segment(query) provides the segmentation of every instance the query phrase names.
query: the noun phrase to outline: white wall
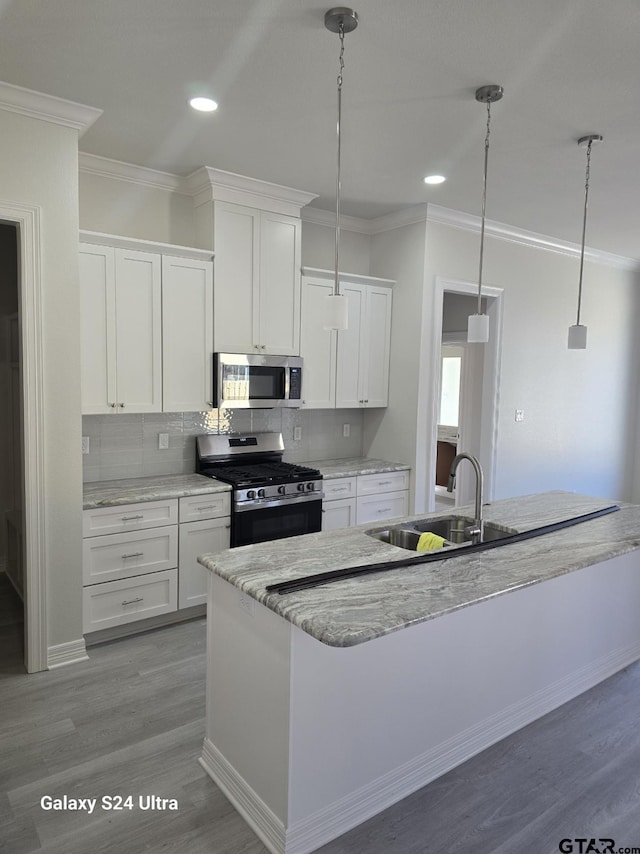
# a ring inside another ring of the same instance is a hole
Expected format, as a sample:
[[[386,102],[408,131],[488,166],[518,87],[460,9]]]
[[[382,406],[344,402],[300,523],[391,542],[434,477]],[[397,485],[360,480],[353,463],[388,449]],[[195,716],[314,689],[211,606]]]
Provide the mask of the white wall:
[[[303,266],[335,270],[335,229],[303,220],[302,227],[302,262]],[[371,237],[342,227],[340,233],[340,268],[341,272],[363,275],[370,275],[370,267]]]
[[[188,195],[160,188],[95,174],[82,170],[79,177],[80,207],[80,228],[94,231],[186,246],[195,246],[193,199]]]
[[[429,437],[420,433],[418,416],[420,399],[423,392],[421,381],[424,356],[421,349],[428,343],[423,332],[423,315],[428,315],[430,294],[424,284],[425,222],[419,222],[377,234],[372,238],[371,275],[394,279],[392,314],[389,408],[365,411],[364,450],[367,455],[409,464],[412,468],[411,495],[413,501],[416,485],[414,477],[417,468],[423,467],[428,449]]]
[[[485,249],[485,283],[504,288],[504,322],[496,484],[496,498],[550,489],[568,489],[615,499],[630,498],[636,402],[635,380],[637,365],[633,319],[637,316],[639,293],[636,275],[591,263],[585,264],[582,321],[588,325],[588,346],[586,351],[567,350],[567,327],[575,321],[578,273],[578,259],[490,238]],[[473,278],[477,262],[478,244],[477,236],[439,224],[429,224],[427,279],[446,273],[457,278]],[[514,417],[515,408],[525,409],[525,421],[517,424]]]
[[[0,161],[0,180],[3,201],[7,207],[23,205],[40,207],[40,238],[43,302],[42,306],[44,383],[44,508],[46,523],[46,563],[49,646],[77,640],[82,636],[81,516],[82,498],[82,479],[80,453],[80,351],[77,247],[78,243],[78,132],[63,126],[0,110],[0,133],[3,155]]]

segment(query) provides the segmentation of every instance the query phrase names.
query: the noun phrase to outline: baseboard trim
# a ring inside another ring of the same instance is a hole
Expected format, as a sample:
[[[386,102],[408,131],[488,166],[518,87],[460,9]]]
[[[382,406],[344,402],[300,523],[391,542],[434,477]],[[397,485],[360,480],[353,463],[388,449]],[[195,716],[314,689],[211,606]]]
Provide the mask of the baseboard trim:
[[[57,645],[48,647],[47,652],[47,669],[51,670],[59,667],[80,662],[88,659],[84,638],[81,638],[77,640]]]
[[[290,849],[286,846],[285,829],[282,823],[272,811],[253,790],[209,739],[205,738],[202,756],[199,761],[206,772],[214,781],[272,854],[284,854]]]
[[[514,704],[393,770],[331,805],[288,827],[284,826],[210,741],[205,738],[201,764],[272,854],[309,854],[411,794],[501,740],[583,693],[640,658],[640,642],[631,646],[619,649],[585,666],[569,676],[542,688],[527,698]]]

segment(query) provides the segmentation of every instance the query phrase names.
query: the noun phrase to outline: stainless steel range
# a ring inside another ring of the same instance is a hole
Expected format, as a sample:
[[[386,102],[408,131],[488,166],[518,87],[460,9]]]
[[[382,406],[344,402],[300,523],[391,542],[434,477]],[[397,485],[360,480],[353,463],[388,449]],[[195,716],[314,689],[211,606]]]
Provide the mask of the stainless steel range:
[[[253,434],[219,435],[205,434],[196,437],[196,472],[232,484],[231,547],[233,547],[320,531],[322,515],[322,474],[316,469],[283,462],[284,443],[280,433],[257,433]]]

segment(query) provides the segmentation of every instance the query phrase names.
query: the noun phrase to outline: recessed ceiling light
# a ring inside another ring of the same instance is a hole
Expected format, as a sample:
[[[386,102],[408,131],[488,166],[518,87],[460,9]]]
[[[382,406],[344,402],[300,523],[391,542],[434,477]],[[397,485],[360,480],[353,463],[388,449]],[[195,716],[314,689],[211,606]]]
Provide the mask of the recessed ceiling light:
[[[429,175],[424,177],[424,183],[431,185],[436,185],[445,182],[446,178],[441,175]]]
[[[189,100],[190,106],[195,110],[205,112],[212,112],[218,109],[218,103],[208,97],[195,97]]]

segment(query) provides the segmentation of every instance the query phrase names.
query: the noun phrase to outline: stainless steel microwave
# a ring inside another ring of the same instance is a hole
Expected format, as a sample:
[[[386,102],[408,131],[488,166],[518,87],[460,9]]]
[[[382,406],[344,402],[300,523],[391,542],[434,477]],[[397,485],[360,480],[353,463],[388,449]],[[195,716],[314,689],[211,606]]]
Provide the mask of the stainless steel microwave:
[[[214,353],[214,384],[213,393],[217,408],[264,408],[301,407],[302,375],[303,362],[302,357],[269,355],[222,353]]]

